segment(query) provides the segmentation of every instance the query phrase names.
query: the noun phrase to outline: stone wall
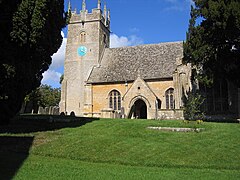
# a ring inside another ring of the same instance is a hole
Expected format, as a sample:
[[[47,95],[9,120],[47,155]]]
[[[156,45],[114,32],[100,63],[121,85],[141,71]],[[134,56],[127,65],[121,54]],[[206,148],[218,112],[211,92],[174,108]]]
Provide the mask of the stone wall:
[[[128,83],[108,84],[93,84],[91,88],[92,94],[92,105],[89,105],[89,108],[85,109],[84,115],[90,117],[96,114],[101,117],[108,118],[106,117],[112,118],[114,115],[109,112],[104,110],[109,109],[109,100],[108,95],[112,90],[116,90],[120,92],[122,99],[122,106],[124,110],[124,115],[121,117],[127,117],[131,107],[137,99],[146,99],[146,103],[148,110],[148,119],[156,119],[156,107],[155,105],[157,97],[161,102],[161,109],[166,109],[166,102],[165,93],[169,88],[173,88],[173,80],[169,79],[145,82],[141,78],[133,82]],[[90,106],[92,106],[92,110],[91,110]]]
[[[163,110],[158,110],[158,119],[164,120],[168,119],[175,120],[183,120],[184,118],[183,110],[179,109],[169,110],[165,109]]]
[[[109,94],[112,90],[116,90],[120,92],[121,96],[123,97],[124,93],[125,94],[129,87],[131,87],[132,83],[128,83],[126,86],[124,83],[122,83],[117,84],[110,84],[106,85],[106,84],[93,85],[92,90],[92,97],[93,113],[101,113],[102,110],[108,108],[109,108],[109,100],[108,96]]]

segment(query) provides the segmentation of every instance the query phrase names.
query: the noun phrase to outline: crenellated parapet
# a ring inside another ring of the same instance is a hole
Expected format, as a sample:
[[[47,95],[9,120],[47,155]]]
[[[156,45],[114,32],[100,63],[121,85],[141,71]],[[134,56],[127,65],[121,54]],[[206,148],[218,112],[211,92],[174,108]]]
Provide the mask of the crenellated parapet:
[[[102,12],[101,5],[101,0],[98,0],[98,3],[97,8],[92,9],[92,10],[93,11],[89,12],[86,5],[86,1],[84,0],[82,2],[82,8],[79,13],[75,8],[72,12],[70,2],[69,5],[69,10],[71,10],[71,17],[70,24],[81,23],[91,22],[100,21],[110,32],[110,10],[107,10],[106,2],[104,5],[104,9]]]

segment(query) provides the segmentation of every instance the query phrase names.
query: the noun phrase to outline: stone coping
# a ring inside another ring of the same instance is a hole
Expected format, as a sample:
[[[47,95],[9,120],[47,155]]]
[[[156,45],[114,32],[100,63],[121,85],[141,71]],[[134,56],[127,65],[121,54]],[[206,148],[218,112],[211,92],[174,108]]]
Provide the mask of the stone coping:
[[[174,127],[146,127],[149,129],[164,131],[177,132],[200,132],[204,130],[204,128],[182,128],[176,127],[178,128]]]

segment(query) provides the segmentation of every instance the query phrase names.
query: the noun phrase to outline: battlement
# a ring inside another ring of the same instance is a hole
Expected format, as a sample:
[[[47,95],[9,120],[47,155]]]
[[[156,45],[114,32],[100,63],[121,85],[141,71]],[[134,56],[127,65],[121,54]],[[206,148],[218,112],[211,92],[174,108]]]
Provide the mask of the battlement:
[[[92,8],[92,12],[88,12],[87,8],[86,10],[86,5],[85,0],[83,0],[82,5],[82,10],[78,13],[76,9],[73,11],[71,10],[71,6],[69,3],[69,10],[70,10],[72,15],[70,20],[70,24],[80,23],[84,23],[91,22],[100,21],[110,32],[110,13],[109,9],[107,12],[106,3],[104,6],[104,11],[101,10],[101,4],[100,0],[98,0],[98,7],[93,9]]]

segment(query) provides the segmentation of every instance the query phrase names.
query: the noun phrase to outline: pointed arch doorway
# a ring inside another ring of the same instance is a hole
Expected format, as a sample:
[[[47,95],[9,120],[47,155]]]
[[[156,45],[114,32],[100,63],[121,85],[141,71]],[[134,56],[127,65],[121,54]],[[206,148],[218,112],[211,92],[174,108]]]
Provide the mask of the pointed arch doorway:
[[[136,101],[135,102],[131,108],[129,116],[129,118],[142,119],[147,119],[147,106],[145,102],[143,100],[139,99]]]

